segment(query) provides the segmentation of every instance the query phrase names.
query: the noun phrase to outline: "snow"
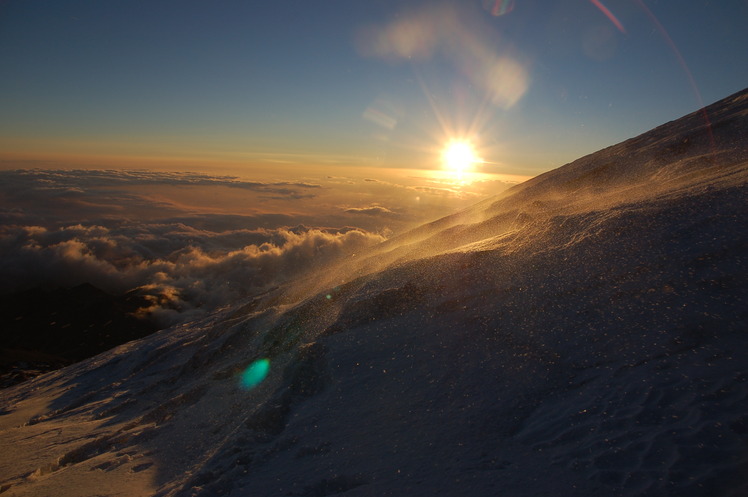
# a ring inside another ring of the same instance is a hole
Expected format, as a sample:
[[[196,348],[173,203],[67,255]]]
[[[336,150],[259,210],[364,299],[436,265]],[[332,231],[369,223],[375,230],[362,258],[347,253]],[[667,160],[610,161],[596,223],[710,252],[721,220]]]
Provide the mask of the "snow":
[[[538,177],[467,210],[395,238],[343,264],[245,302],[229,305],[208,317],[174,327],[0,392],[0,493],[11,496],[374,495],[676,495],[680,496],[745,495],[748,491],[748,336],[747,332],[748,176],[748,91],[709,106],[710,128],[698,112]],[[248,388],[241,374],[258,363],[269,365],[266,378]]]

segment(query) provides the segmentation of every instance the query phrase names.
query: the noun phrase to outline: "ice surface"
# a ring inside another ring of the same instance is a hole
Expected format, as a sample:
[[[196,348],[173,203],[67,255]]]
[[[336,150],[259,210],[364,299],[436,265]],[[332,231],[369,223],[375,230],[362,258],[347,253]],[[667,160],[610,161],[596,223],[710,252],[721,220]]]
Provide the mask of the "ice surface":
[[[404,234],[347,263],[194,322],[186,323],[0,392],[0,493],[13,496],[256,495],[328,496],[445,495],[616,495],[739,496],[748,494],[748,351],[746,257],[748,253],[748,92],[742,92],[707,108],[708,127],[701,111],[557,169],[465,211]],[[241,387],[242,373],[258,361],[268,365],[267,376],[250,389]]]

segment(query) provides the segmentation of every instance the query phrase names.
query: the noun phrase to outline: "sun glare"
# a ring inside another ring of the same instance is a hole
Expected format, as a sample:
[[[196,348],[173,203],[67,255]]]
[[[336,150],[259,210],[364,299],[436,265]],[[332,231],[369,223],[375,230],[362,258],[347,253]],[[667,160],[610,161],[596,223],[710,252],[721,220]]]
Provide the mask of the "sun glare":
[[[471,144],[465,141],[451,141],[444,149],[442,156],[444,168],[455,173],[459,173],[471,171],[475,163],[480,162]]]

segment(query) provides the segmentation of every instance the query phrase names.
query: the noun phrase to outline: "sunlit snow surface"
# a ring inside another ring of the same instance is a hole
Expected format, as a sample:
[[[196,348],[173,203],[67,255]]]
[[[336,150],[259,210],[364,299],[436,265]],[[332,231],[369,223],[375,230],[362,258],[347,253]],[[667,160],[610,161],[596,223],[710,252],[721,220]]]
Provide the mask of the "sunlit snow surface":
[[[350,262],[196,321],[174,327],[0,393],[0,487],[5,495],[315,496],[458,495],[616,495],[739,496],[748,494],[748,352],[747,316],[748,192],[748,94],[740,93],[708,108],[711,129],[698,112],[531,180],[498,197],[392,239]]]

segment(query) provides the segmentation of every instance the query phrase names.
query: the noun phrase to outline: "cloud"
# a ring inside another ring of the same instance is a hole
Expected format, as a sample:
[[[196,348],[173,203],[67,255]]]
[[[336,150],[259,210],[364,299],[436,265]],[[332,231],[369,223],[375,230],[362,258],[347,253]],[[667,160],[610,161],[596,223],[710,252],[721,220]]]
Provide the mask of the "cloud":
[[[0,176],[7,181],[13,181],[16,186],[21,186],[25,184],[30,188],[40,188],[64,190],[68,189],[80,192],[87,188],[96,187],[124,185],[128,186],[139,185],[168,184],[186,186],[220,186],[261,191],[278,192],[297,191],[294,189],[313,189],[322,188],[319,184],[304,182],[274,182],[270,183],[245,180],[235,176],[221,175],[211,175],[193,172],[175,172],[140,170],[74,170],[19,169],[15,170],[0,171]]]
[[[83,203],[92,196],[101,197],[104,191],[110,199],[131,202],[141,200],[140,196],[133,193],[133,188],[148,186],[177,187],[223,187],[251,192],[275,198],[312,198],[322,185],[306,182],[263,182],[249,181],[233,176],[221,176],[198,173],[185,173],[131,170],[44,170],[35,169],[0,171],[0,193],[9,199],[22,203],[41,195],[47,200],[70,204]]]
[[[310,221],[303,216],[295,220],[285,214],[263,212],[264,200],[281,202],[315,198],[323,189],[322,185],[303,181],[258,182],[245,180],[231,176],[151,171],[103,170],[0,170],[0,202],[7,207],[0,209],[0,224],[20,224],[53,227],[67,226],[71,220],[84,220],[90,224],[107,226],[120,224],[123,219],[181,219],[207,226],[215,224],[276,227],[286,224]],[[195,200],[208,198],[203,192],[212,188],[215,200],[196,205]]]
[[[88,283],[117,295],[135,289],[147,295],[151,304],[142,310],[171,323],[271,288],[339,258],[345,258],[385,239],[389,234],[454,211],[474,198],[466,187],[437,183],[428,176],[383,176],[388,180],[365,177],[328,178],[320,184],[305,181],[253,182],[228,176],[148,171],[52,170],[0,171],[0,294],[35,287],[56,288]],[[485,190],[487,183],[475,183],[468,188]]]
[[[367,207],[354,207],[346,208],[343,212],[354,214],[361,214],[374,216],[391,217],[398,217],[399,214],[385,207],[375,204]]]
[[[364,119],[390,131],[396,128],[398,122],[401,117],[401,113],[393,103],[388,99],[382,98],[378,98],[366,108],[362,115]]]
[[[88,170],[18,170],[0,172],[0,292],[5,293],[36,287],[53,288],[89,283],[117,295],[135,289],[147,295],[152,305],[142,311],[170,320],[181,319],[266,289],[383,240],[383,236],[360,228],[331,228],[309,202],[319,192],[326,191],[321,185],[304,181],[254,182],[230,176],[150,171]],[[282,210],[289,212],[264,212],[255,206]],[[333,209],[340,218],[340,209]]]
[[[150,297],[152,306],[142,311],[170,320],[180,319],[265,289],[384,240],[383,236],[355,228],[333,229],[301,226],[268,230],[239,230],[221,233],[210,232],[183,225],[132,225],[119,229],[78,224],[58,229],[48,229],[40,226],[0,227],[0,291],[7,292],[40,286],[45,287],[72,286],[86,282],[113,293],[120,293],[138,288]]]

